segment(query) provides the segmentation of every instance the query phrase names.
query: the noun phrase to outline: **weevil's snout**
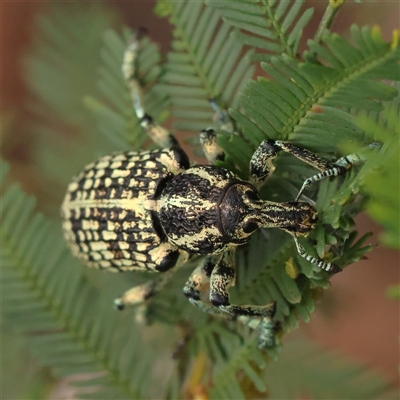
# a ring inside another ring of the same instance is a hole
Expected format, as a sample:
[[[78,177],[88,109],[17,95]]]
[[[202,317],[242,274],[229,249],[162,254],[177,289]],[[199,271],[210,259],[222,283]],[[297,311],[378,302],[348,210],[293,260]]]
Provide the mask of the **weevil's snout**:
[[[305,202],[273,202],[261,200],[255,188],[246,184],[235,184],[230,187],[220,205],[221,220],[224,233],[228,237],[231,242],[239,244],[244,243],[249,239],[251,234],[258,228],[279,228],[292,233],[302,234],[306,234],[314,228],[317,221],[317,212],[313,206]]]
[[[293,228],[290,230],[299,233],[307,233],[314,229],[317,222],[317,212],[313,206],[308,203],[304,202],[294,202],[292,203],[287,203],[293,205],[293,212],[291,213],[292,219],[295,222]]]
[[[314,228],[317,221],[317,211],[309,203],[301,202],[276,202],[263,201],[263,205],[260,211],[261,218],[260,225],[265,228],[279,228],[291,232],[295,232],[301,234],[305,234],[309,232]]]

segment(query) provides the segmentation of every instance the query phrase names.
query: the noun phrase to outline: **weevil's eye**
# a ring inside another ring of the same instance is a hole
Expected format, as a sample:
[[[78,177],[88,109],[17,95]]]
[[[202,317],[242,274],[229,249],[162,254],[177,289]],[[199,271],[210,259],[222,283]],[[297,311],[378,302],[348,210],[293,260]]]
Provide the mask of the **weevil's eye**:
[[[250,233],[255,231],[258,227],[258,224],[254,222],[248,221],[250,222],[245,223],[243,227],[243,231],[246,233]]]
[[[245,192],[246,195],[249,200],[254,201],[259,200],[259,196],[258,195],[255,191],[249,190]]]

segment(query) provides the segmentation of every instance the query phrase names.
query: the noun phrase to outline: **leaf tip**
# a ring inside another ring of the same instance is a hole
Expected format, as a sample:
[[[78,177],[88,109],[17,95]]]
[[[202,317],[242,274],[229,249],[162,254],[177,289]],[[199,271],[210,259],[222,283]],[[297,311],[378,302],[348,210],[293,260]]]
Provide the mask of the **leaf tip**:
[[[299,274],[299,270],[292,256],[285,262],[285,269],[290,278],[295,279],[297,278]]]
[[[376,25],[375,24],[372,28],[372,35],[373,39],[377,42],[383,42],[381,29],[380,26]]]
[[[173,7],[171,3],[165,0],[161,1],[159,1],[154,9],[155,14],[161,17],[167,17],[171,15],[173,10]]]
[[[399,33],[400,31],[397,29],[396,28],[393,32],[391,46],[391,50],[392,48],[394,50],[398,48],[399,44]]]

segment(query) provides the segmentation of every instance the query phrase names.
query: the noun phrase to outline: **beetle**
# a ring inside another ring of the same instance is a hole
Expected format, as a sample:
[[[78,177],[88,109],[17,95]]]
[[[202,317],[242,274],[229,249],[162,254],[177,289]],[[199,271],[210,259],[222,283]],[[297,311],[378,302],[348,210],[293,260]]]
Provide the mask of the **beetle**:
[[[183,291],[192,303],[205,311],[230,315],[234,317],[260,320],[260,347],[274,345],[272,319],[275,312],[276,302],[261,306],[230,304],[228,290],[235,280],[234,256],[237,246],[247,243],[253,232],[260,228],[280,228],[292,235],[299,255],[318,267],[331,273],[340,272],[340,267],[307,254],[297,239],[299,235],[306,235],[314,228],[317,221],[317,212],[310,203],[299,201],[303,193],[312,183],[327,177],[345,174],[349,167],[362,161],[358,155],[345,156],[334,163],[329,163],[307,150],[283,141],[264,140],[258,147],[250,161],[250,179],[246,182],[227,169],[214,165],[216,160],[224,158],[224,152],[217,142],[215,130],[209,128],[201,132],[200,141],[210,165],[191,165],[188,157],[172,134],[153,120],[143,109],[139,86],[135,76],[135,59],[139,41],[133,40],[126,48],[122,70],[130,91],[135,111],[142,127],[161,149],[155,150],[121,152],[104,156],[87,166],[69,185],[62,206],[63,228],[66,240],[74,255],[90,267],[113,271],[149,271],[162,273],[159,278],[129,290],[114,301],[118,308],[141,303],[156,293],[172,275],[172,271],[196,255],[204,256],[185,284]],[[322,171],[306,180],[293,202],[275,202],[262,200],[257,192],[273,170],[272,160],[282,151],[287,152]],[[209,304],[200,299],[200,290],[208,281],[210,285]],[[222,115],[216,103],[212,102],[213,107]]]

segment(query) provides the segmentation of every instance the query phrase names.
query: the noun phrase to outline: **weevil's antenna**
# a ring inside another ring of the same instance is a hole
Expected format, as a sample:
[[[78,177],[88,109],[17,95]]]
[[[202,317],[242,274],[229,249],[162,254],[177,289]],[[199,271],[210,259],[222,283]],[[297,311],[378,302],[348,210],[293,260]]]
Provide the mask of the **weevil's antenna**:
[[[304,247],[300,244],[296,235],[294,231],[292,233],[296,246],[299,255],[318,267],[324,270],[333,274],[343,271],[335,264],[325,262],[310,255],[306,253]]]

